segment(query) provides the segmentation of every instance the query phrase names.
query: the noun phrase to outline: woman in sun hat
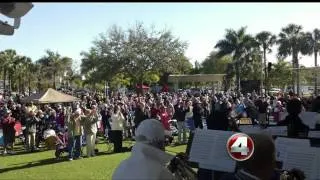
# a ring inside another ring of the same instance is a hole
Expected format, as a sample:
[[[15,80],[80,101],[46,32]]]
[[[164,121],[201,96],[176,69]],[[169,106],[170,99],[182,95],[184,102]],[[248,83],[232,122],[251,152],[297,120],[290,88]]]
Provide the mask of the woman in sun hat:
[[[167,169],[166,165],[173,157],[173,156],[165,152],[165,137],[164,128],[162,124],[158,120],[152,119],[147,119],[142,121],[138,127],[135,134],[136,143],[132,149],[131,156],[127,159],[121,162],[120,164],[114,172],[112,179],[115,180],[121,180],[125,179],[127,180],[134,179],[163,180],[173,180],[174,178],[171,172]]]

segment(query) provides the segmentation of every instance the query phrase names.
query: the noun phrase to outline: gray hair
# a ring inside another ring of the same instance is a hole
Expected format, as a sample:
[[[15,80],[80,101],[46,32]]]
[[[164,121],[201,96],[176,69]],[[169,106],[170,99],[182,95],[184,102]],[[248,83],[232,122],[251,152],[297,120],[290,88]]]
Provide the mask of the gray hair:
[[[149,145],[158,149],[160,149],[164,150],[164,140],[162,139],[156,139],[148,140],[147,137],[146,137],[142,135],[139,135],[135,137],[135,140],[138,142]]]

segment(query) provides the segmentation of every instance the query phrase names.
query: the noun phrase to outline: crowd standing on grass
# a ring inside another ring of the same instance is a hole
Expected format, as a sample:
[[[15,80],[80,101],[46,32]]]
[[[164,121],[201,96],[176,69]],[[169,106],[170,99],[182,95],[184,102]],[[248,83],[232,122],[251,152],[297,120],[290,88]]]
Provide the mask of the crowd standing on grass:
[[[53,135],[56,148],[56,157],[60,158],[61,152],[68,152],[68,160],[83,158],[82,148],[85,143],[87,153],[85,157],[95,156],[96,148],[97,134],[114,144],[114,153],[123,151],[122,143],[123,139],[134,140],[135,131],[142,122],[148,119],[156,119],[161,123],[165,131],[166,143],[171,145],[186,144],[189,132],[193,132],[196,128],[222,130],[239,131],[236,121],[242,118],[251,118],[254,124],[266,125],[270,121],[269,117],[273,117],[272,121],[278,122],[283,125],[294,124],[289,131],[290,136],[295,136],[298,131],[309,131],[298,117],[298,111],[294,108],[301,103],[302,111],[319,111],[320,97],[300,98],[292,94],[288,95],[280,94],[273,96],[258,96],[255,92],[243,95],[230,92],[216,92],[209,90],[194,92],[190,90],[186,90],[178,92],[146,93],[142,96],[134,93],[124,95],[119,93],[106,98],[94,93],[82,94],[80,102],[56,104],[47,104],[23,103],[19,94],[15,97],[10,96],[1,98],[0,105],[0,119],[3,132],[3,155],[14,154],[14,146],[17,135],[22,140],[25,150],[29,152],[37,151],[42,148],[43,143]],[[285,120],[280,122],[281,113],[288,111],[289,114]],[[17,132],[17,124],[21,124],[22,133]],[[179,136],[175,142],[173,135]]]

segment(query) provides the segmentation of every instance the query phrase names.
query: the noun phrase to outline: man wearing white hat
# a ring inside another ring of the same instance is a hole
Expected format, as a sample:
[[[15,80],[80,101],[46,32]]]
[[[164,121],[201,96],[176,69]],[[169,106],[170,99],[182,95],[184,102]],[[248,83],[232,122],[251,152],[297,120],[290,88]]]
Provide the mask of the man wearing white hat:
[[[126,180],[130,179],[151,180],[170,180],[175,178],[170,171],[166,168],[166,164],[174,157],[164,152],[165,147],[164,143],[165,141],[165,137],[163,125],[157,120],[153,119],[148,119],[141,122],[137,129],[135,134],[136,139],[136,143],[133,147],[131,155],[128,159],[122,161],[115,171],[112,178],[114,180]]]

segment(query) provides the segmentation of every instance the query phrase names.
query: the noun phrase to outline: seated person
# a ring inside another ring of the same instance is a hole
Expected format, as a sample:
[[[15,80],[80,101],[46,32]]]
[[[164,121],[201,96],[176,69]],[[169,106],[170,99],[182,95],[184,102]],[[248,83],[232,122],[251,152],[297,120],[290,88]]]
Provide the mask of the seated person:
[[[129,158],[121,162],[114,172],[112,179],[115,180],[143,179],[144,180],[173,180],[174,178],[171,172],[167,169],[166,164],[174,157],[165,152],[165,137],[164,128],[162,124],[158,120],[152,119],[148,119],[141,122],[137,129],[135,133],[136,137],[136,143],[133,147],[131,155]]]
[[[286,116],[285,120],[281,121],[276,124],[279,126],[287,126],[288,128],[288,134],[287,136],[292,138],[301,137],[308,137],[309,127],[303,123],[299,116],[302,110],[302,105],[301,101],[295,98],[292,98],[287,104],[287,108],[288,116]]]

